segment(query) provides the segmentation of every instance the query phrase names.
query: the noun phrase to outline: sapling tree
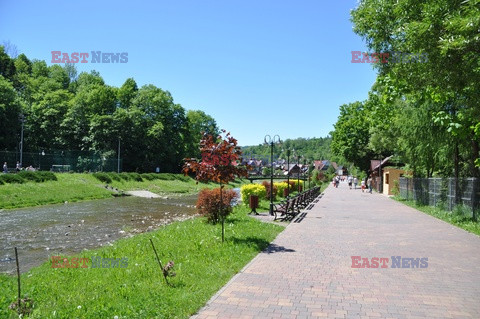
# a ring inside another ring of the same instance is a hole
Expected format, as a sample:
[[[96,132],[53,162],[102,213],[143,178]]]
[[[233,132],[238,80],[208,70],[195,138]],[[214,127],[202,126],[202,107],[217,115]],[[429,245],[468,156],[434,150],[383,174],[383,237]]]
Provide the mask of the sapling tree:
[[[193,158],[187,158],[183,167],[183,173],[186,175],[194,173],[197,182],[208,182],[212,181],[220,184],[220,195],[219,214],[222,225],[222,243],[224,240],[224,225],[225,215],[222,208],[223,196],[223,186],[234,180],[238,177],[247,177],[247,167],[240,165],[242,152],[240,147],[237,144],[237,140],[224,130],[222,130],[218,137],[204,132],[200,141],[200,147],[201,159]]]

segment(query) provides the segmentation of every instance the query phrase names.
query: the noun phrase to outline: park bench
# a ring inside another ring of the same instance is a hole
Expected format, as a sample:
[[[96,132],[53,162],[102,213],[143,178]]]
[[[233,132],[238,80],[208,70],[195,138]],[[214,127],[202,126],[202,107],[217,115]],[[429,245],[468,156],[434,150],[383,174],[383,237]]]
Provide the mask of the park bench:
[[[293,219],[296,215],[300,213],[301,209],[311,209],[313,206],[312,202],[318,202],[317,198],[324,194],[320,194],[320,188],[318,186],[303,192],[293,197],[291,197],[283,201],[278,204],[274,205],[275,220],[282,218],[282,220],[286,220]],[[279,217],[276,215],[279,214]]]
[[[275,220],[279,219],[277,215],[279,214],[282,219],[282,220],[286,220],[295,216],[297,210],[295,209],[296,203],[296,198],[288,198],[288,199],[278,204],[274,204],[274,209],[273,211],[275,216],[274,220]]]

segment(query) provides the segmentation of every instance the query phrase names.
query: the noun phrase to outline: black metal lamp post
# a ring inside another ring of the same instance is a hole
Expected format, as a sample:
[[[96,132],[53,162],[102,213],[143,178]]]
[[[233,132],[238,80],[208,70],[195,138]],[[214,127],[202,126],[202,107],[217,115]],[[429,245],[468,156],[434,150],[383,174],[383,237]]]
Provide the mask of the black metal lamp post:
[[[290,154],[291,154],[289,149],[287,149],[287,185],[288,183],[287,190],[288,194],[287,197],[291,196],[290,195],[290,185],[289,181],[290,173],[289,160]]]
[[[19,119],[19,120],[21,123],[21,133],[20,150],[20,162],[19,160],[20,168],[24,167],[23,166],[23,144],[24,128],[25,118],[24,114],[20,114]]]
[[[299,194],[300,192],[300,185],[299,180],[300,182],[300,156],[301,155],[297,154],[297,164],[298,168],[297,179],[297,190]]]
[[[278,135],[274,135],[273,139],[270,135],[265,135],[264,140],[265,144],[270,144],[271,150],[271,175],[270,194],[270,207],[269,211],[270,215],[273,215],[273,174],[274,170],[273,163],[273,153],[274,143],[280,143],[281,141],[279,136]]]
[[[306,163],[307,161],[305,157],[303,163],[304,161],[304,169],[306,167]],[[304,190],[306,188],[306,184],[304,179],[303,185],[304,187],[303,186]],[[307,175],[308,173],[308,167],[307,169]],[[304,172],[304,178],[306,174]]]

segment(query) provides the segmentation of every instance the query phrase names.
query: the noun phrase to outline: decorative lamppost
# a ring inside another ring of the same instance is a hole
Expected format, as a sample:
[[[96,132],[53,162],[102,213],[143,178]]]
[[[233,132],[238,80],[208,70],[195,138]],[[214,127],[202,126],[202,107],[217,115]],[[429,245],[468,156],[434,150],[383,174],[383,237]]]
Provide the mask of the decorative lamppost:
[[[270,194],[270,207],[269,211],[270,215],[273,215],[273,173],[274,169],[273,164],[273,154],[274,144],[276,143],[280,143],[281,141],[279,135],[274,135],[273,139],[270,135],[265,135],[264,140],[265,144],[270,145],[271,149],[271,173]]]
[[[305,169],[307,161],[305,157],[304,159],[304,168],[302,169]],[[304,187],[303,186],[304,190],[306,188],[306,184],[304,179],[303,185]],[[309,174],[309,170],[307,167],[307,171],[306,173]],[[303,174],[305,178],[305,176],[306,175],[304,171],[304,174]]]
[[[298,153],[297,156],[297,164],[298,168],[297,179],[297,190],[299,194],[300,192],[300,182],[299,184],[300,178],[300,157],[301,157]]]
[[[287,185],[288,183],[287,190],[287,197],[291,196],[290,195],[290,185],[289,180],[290,174],[289,159],[291,154],[290,149],[288,149],[286,150],[287,158]]]

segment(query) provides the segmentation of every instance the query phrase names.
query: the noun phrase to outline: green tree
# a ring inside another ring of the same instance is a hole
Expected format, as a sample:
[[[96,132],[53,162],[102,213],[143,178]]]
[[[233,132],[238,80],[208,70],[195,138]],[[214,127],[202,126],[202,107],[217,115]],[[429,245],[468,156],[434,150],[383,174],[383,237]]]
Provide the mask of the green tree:
[[[123,108],[127,108],[131,106],[131,104],[132,100],[136,97],[138,90],[137,84],[136,83],[133,78],[128,78],[117,92],[117,100],[118,98],[119,107]]]
[[[199,145],[203,132],[212,135],[218,135],[219,131],[218,127],[214,118],[202,111],[198,110],[190,110],[186,112],[188,136],[186,142],[187,142],[186,157],[200,157]]]
[[[413,58],[402,55],[402,63],[379,63],[375,65],[383,77],[390,80],[394,89],[391,93],[399,95],[411,94],[420,99],[443,105],[443,109],[438,117],[445,127],[455,127],[449,131],[455,145],[453,159],[455,163],[455,176],[459,175],[462,148],[469,148],[469,154],[465,161],[470,167],[469,171],[475,176],[479,176],[480,170],[474,168],[474,163],[479,157],[479,140],[474,131],[480,119],[480,39],[478,32],[480,25],[480,17],[479,2],[474,0],[467,1],[447,0],[429,0],[420,2],[412,0],[389,1],[379,0],[362,0],[352,14],[352,20],[354,24],[354,31],[365,39],[369,48],[375,52],[404,52],[424,55],[423,63],[410,63]]]
[[[335,129],[332,136],[332,152],[339,154],[345,158],[348,161],[353,163],[363,171],[368,173],[370,166],[370,160],[374,158],[375,154],[369,147],[370,118],[363,102],[355,102],[343,105],[340,108],[340,114],[335,125],[334,124]]]
[[[19,116],[21,112],[21,104],[17,96],[12,84],[1,75],[0,76],[0,150],[11,150],[16,148],[19,141],[18,135],[20,131],[20,127]]]

